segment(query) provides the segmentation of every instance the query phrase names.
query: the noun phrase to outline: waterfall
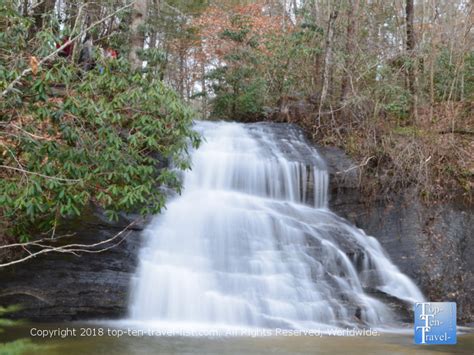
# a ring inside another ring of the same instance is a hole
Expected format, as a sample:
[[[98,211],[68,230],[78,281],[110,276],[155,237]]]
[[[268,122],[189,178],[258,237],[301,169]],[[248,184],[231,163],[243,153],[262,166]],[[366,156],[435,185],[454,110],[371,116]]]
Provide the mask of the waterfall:
[[[192,170],[184,172],[184,188],[182,194],[170,200],[164,213],[155,217],[144,232],[144,245],[141,251],[139,267],[133,280],[129,317],[134,321],[177,325],[182,324],[299,329],[333,326],[382,326],[395,323],[396,316],[386,302],[376,298],[371,290],[392,296],[409,303],[423,300],[423,296],[414,283],[391,262],[378,242],[328,209],[328,173],[324,161],[315,149],[306,142],[300,131],[285,125],[284,133],[270,124],[245,124],[222,122],[197,122],[196,129],[201,132],[205,140],[200,148],[192,153]]]

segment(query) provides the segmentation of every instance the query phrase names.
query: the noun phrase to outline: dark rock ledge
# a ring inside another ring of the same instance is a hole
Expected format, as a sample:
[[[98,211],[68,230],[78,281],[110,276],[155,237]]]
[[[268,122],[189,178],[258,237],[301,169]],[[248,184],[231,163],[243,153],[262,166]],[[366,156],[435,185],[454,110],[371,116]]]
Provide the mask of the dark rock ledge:
[[[143,221],[132,226],[128,235],[118,246],[98,254],[83,253],[78,256],[72,254],[54,253],[34,258],[26,262],[0,270],[0,306],[20,304],[22,309],[9,317],[43,322],[86,319],[119,318],[126,314],[129,295],[129,286],[132,275],[136,268],[140,243],[140,233],[144,226]],[[74,243],[91,244],[105,240],[114,236],[130,223],[137,216],[121,216],[118,223],[111,223],[98,211],[82,217],[80,221],[71,222],[71,227],[75,232]]]
[[[474,259],[474,221],[473,206],[455,202],[426,206],[409,190],[393,196],[383,196],[369,203],[358,187],[358,170],[344,152],[336,148],[318,148],[326,161],[330,175],[330,206],[337,213],[379,240],[394,263],[420,286],[427,298],[432,301],[456,301],[458,308],[458,319],[460,323],[473,323]],[[49,254],[0,271],[0,307],[20,303],[23,308],[11,317],[39,321],[55,321],[104,318],[120,318],[127,314],[130,280],[136,268],[141,241],[140,232],[145,222],[134,226],[129,236],[119,246],[99,254],[83,254],[79,257],[71,254]],[[132,217],[123,216],[119,222],[112,224],[99,212],[93,212],[70,225],[76,233],[76,241],[91,244],[110,238],[127,225]],[[282,124],[281,131],[285,131]]]
[[[343,151],[336,148],[319,148],[320,153],[325,157],[330,175],[330,207],[334,212],[350,221],[359,228],[378,239],[391,259],[401,270],[415,281],[422,290],[427,300],[435,302],[453,301],[457,303],[458,323],[468,324],[474,321],[473,311],[474,275],[474,205],[456,201],[427,205],[421,202],[417,195],[409,189],[392,196],[379,196],[373,201],[362,194],[359,188],[359,172],[357,168],[353,169],[358,164],[351,161]]]

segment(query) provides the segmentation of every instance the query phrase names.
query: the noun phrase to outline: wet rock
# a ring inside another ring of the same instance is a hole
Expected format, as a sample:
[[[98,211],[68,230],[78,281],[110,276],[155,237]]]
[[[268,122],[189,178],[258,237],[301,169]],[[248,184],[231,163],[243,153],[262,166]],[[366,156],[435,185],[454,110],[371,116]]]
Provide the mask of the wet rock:
[[[412,305],[388,294],[376,289],[370,288],[365,288],[364,291],[365,293],[384,302],[384,304],[388,305],[393,312],[396,320],[403,323],[412,324],[413,322],[413,309]]]
[[[302,163],[309,167],[319,164],[326,165],[330,175],[330,207],[337,213],[378,239],[394,263],[420,286],[427,298],[432,301],[457,301],[459,321],[470,323],[474,321],[472,313],[472,292],[474,288],[474,220],[473,207],[454,202],[429,206],[424,205],[408,190],[393,196],[381,196],[370,204],[360,192],[357,164],[350,160],[344,152],[336,148],[317,148],[326,161],[321,163],[312,150],[305,147],[306,140],[302,131],[292,124],[253,123],[256,128],[267,127],[274,132],[274,142],[284,147],[289,139],[301,139],[301,149],[305,154]],[[50,254],[0,271],[0,305],[21,304],[23,309],[12,317],[43,321],[55,321],[100,318],[120,318],[127,313],[130,280],[138,261],[138,254],[141,241],[140,233],[147,221],[142,220],[133,226],[130,234],[120,245],[99,254]],[[109,238],[128,225],[135,216],[121,215],[118,223],[110,223],[99,210],[69,225],[77,234],[75,240],[85,244],[97,243]],[[344,238],[336,236],[337,241],[355,265],[362,262],[364,256],[356,245],[344,244]],[[396,299],[387,300],[388,296],[375,289],[370,294],[392,304],[394,309],[404,306]],[[321,246],[317,243],[308,243],[308,253],[317,258],[321,253]],[[364,287],[371,287],[374,276],[368,273]],[[401,319],[411,321],[410,311],[405,309]],[[311,270],[315,278],[322,276],[319,270]],[[295,152],[289,149],[285,153],[296,158]],[[357,318],[357,309],[353,314]]]
[[[473,322],[474,258],[474,206],[456,201],[424,205],[414,192],[407,189],[396,195],[379,196],[373,201],[362,195],[358,186],[358,174],[357,163],[352,162],[342,150],[335,148],[320,148],[319,151],[325,158],[330,175],[330,208],[336,213],[371,235],[377,238],[393,262],[419,285],[427,299],[431,301],[453,301],[457,303],[458,311],[458,322]]]
[[[109,250],[100,253],[64,254],[51,253],[5,269],[0,270],[0,306],[19,304],[22,310],[9,316],[16,319],[27,319],[41,322],[86,319],[109,318],[120,318],[126,314],[129,296],[129,286],[132,275],[136,268],[138,252],[140,245],[140,231],[144,222],[133,226],[128,235],[120,244]],[[110,223],[101,212],[97,211],[84,216],[79,220],[71,223],[71,229],[77,234],[74,238],[63,240],[64,243],[71,242],[85,244],[98,243],[114,236],[128,224],[134,216],[122,215],[118,223]]]
[[[393,262],[419,285],[427,299],[433,301],[453,301],[457,303],[458,311],[458,321],[465,323],[473,322],[474,262],[474,205],[456,201],[444,202],[428,205],[421,202],[416,193],[408,189],[389,196],[377,196],[375,200],[367,198],[361,191],[359,178],[360,174],[358,164],[349,158],[344,151],[336,147],[316,147],[318,152],[324,159],[330,178],[329,191],[329,206],[336,213],[378,240]],[[257,123],[256,126],[265,126],[270,127],[278,144],[284,144],[289,134],[305,143],[308,142],[302,130],[293,124]],[[336,232],[335,237],[351,260],[357,265],[358,251],[353,245],[345,245],[343,238],[338,238]],[[308,150],[303,162],[309,165],[314,164],[312,153]]]

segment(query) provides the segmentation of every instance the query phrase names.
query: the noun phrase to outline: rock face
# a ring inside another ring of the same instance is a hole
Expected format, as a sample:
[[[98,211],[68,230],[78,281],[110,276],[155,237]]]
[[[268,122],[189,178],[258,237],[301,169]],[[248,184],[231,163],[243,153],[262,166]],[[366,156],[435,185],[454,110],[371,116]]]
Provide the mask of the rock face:
[[[474,285],[474,220],[473,207],[454,203],[425,206],[409,191],[387,198],[383,196],[369,204],[358,188],[358,170],[344,152],[336,148],[318,148],[326,161],[330,176],[330,207],[337,213],[379,240],[394,263],[420,286],[429,301],[457,301],[459,321],[465,323],[473,322],[472,308]],[[140,232],[144,223],[135,227],[120,245],[99,254],[50,254],[0,271],[0,306],[22,304],[22,310],[10,316],[16,318],[25,318],[35,321],[54,321],[107,318],[120,318],[127,314],[130,281],[137,265],[140,245]],[[91,244],[106,240],[120,231],[129,223],[129,217],[123,217],[119,223],[109,224],[100,213],[96,212],[84,217],[72,226],[76,233],[75,243]],[[284,141],[286,124],[279,124],[275,132],[276,139]]]
[[[416,194],[408,190],[396,195],[380,197],[370,203],[361,193],[358,187],[358,169],[353,167],[357,165],[349,160],[344,152],[336,148],[319,148],[320,152],[324,155],[330,172],[330,208],[341,216],[349,220],[368,234],[377,238],[394,263],[417,283],[429,301],[453,301],[457,303],[458,311],[458,321],[462,323],[473,323],[474,261],[474,222],[473,205],[467,205],[457,201],[427,205],[421,203]]]
[[[142,225],[133,226],[126,238],[117,246],[101,253],[84,253],[79,255],[51,253],[45,257],[41,256],[0,271],[0,305],[21,304],[22,310],[9,316],[13,318],[23,318],[40,322],[86,319],[117,318],[124,316],[127,310],[130,279],[136,268]],[[117,223],[111,224],[98,212],[81,218],[73,228],[76,233],[73,243],[89,244],[98,243],[114,236],[130,223],[124,217]]]
[[[458,321],[464,323],[473,322],[474,264],[474,206],[455,201],[428,205],[422,203],[415,193],[408,189],[397,195],[385,196],[378,196],[375,201],[364,196],[359,189],[359,167],[341,149],[334,147],[318,147],[319,153],[324,157],[330,176],[330,208],[339,215],[378,239],[393,262],[419,285],[427,299],[431,301],[453,301],[457,303],[458,311]],[[279,123],[275,124],[265,123],[271,125],[276,140],[284,145],[285,137],[291,125],[291,131],[297,129],[295,125]],[[301,129],[299,136],[304,141],[304,134]],[[406,321],[411,321],[411,317],[405,317]]]

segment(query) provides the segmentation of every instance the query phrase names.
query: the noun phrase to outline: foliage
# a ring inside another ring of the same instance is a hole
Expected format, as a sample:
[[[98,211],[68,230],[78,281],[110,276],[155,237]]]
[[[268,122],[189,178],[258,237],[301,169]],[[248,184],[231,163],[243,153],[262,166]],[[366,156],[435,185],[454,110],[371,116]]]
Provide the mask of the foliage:
[[[179,168],[187,168],[186,155],[188,140],[195,144],[199,140],[190,128],[192,114],[177,95],[216,117],[248,121],[264,118],[264,106],[297,114],[277,117],[301,124],[315,140],[344,147],[359,161],[375,156],[364,169],[372,178],[389,177],[390,183],[380,182],[383,186],[420,185],[426,196],[443,196],[442,182],[454,182],[468,193],[472,188],[472,156],[466,153],[472,144],[472,105],[474,56],[469,28],[472,5],[463,0],[415,5],[416,45],[410,54],[406,49],[405,13],[388,2],[329,2],[318,0],[293,2],[228,0],[220,2],[177,0],[151,3],[145,30],[148,47],[142,51],[142,57],[147,60],[146,75],[131,73],[125,60],[129,45],[130,11],[118,14],[111,20],[93,29],[91,34],[102,47],[114,47],[120,54],[120,59],[112,61],[99,59],[96,68],[89,72],[81,72],[71,59],[58,58],[36,69],[35,62],[51,52],[78,23],[76,31],[117,8],[123,1],[110,0],[98,3],[64,1],[64,13],[53,12],[37,13],[30,4],[30,16],[25,16],[24,1],[5,1],[0,4],[0,87],[1,91],[28,67],[35,68],[0,104],[0,156],[2,180],[0,184],[2,231],[6,228],[25,239],[28,233],[54,229],[61,218],[79,214],[91,202],[104,207],[112,219],[121,210],[159,211],[165,201],[156,186],[166,184],[179,190],[179,184],[173,171],[165,168],[158,173],[154,167],[160,160],[169,159]],[[335,24],[332,63],[326,64],[329,14],[339,12]],[[322,106],[319,101],[325,69],[330,73],[328,95]],[[308,111],[288,110],[288,103],[304,101]],[[410,72],[415,76],[414,87],[406,84]],[[87,4],[84,17],[77,16],[79,7]],[[163,82],[171,84],[179,94],[167,88]],[[343,89],[344,83],[350,88],[348,96]]]
[[[38,350],[39,346],[32,343],[31,339],[19,339],[10,342],[0,343],[0,355],[6,355],[23,354],[28,351],[29,352],[34,352]],[[4,316],[9,313],[17,312],[21,308],[15,305],[4,308],[0,306],[0,317]],[[0,334],[5,330],[1,328],[13,326],[18,322],[7,319],[0,318]]]
[[[159,212],[164,207],[165,197],[158,187],[165,185],[180,191],[180,183],[175,171],[170,168],[156,169],[161,162],[168,161],[178,169],[189,169],[187,154],[189,142],[196,147],[200,139],[191,127],[193,112],[181,101],[176,93],[153,76],[131,71],[124,57],[112,60],[97,57],[97,65],[92,71],[84,72],[68,59],[58,58],[36,70],[23,81],[19,90],[12,91],[0,104],[0,161],[1,165],[0,200],[2,220],[9,232],[25,240],[34,232],[53,232],[62,219],[79,215],[92,202],[104,208],[111,219],[116,219],[119,211],[139,211],[143,214]],[[1,35],[7,41],[0,41],[0,91],[29,65],[27,58],[32,54],[40,58],[53,50],[53,44],[58,42],[50,28],[36,34],[34,52],[29,54],[25,47],[30,20],[19,15],[14,8],[2,6],[2,15],[8,20],[8,27]]]
[[[473,98],[474,92],[474,51],[468,52],[462,60],[465,64],[461,69],[457,67],[457,62],[453,60],[452,56],[448,48],[443,48],[440,52],[436,59],[436,71],[434,77],[434,81],[436,97],[437,101],[443,101],[451,98],[455,100],[459,100],[464,96]],[[453,82],[453,78],[457,75],[459,70],[462,70],[459,74],[463,79],[463,81],[459,80]]]
[[[314,62],[322,53],[321,43],[323,30],[313,24],[303,23],[298,27],[294,28],[290,31],[275,34],[273,33],[267,36],[268,39],[265,44],[266,52],[271,54],[264,57],[265,62],[261,66],[263,70],[262,74],[268,86],[267,101],[267,105],[274,105],[280,98],[295,94],[304,95],[312,95],[315,89],[313,77],[314,73]]]
[[[210,116],[220,119],[229,119],[243,121],[252,121],[262,117],[264,100],[263,102],[265,88],[263,80],[252,76],[252,71],[244,67],[235,67],[231,69],[226,67],[214,71],[207,77],[210,79],[217,79],[217,83],[213,85],[213,89],[215,96],[212,101],[213,109]]]
[[[375,99],[381,103],[381,109],[397,119],[405,120],[409,117],[410,97],[410,93],[404,85],[404,82],[399,82],[392,68],[385,66],[378,69],[377,74],[378,76],[377,81],[380,85],[374,88],[373,94]]]
[[[207,78],[213,82],[212,88],[215,95],[212,102],[213,106],[211,116],[223,119],[229,119],[245,121],[250,121],[258,119],[262,117],[265,92],[265,84],[262,78],[255,75],[255,65],[258,65],[259,59],[259,55],[252,50],[258,45],[255,38],[248,38],[250,33],[244,22],[241,22],[243,27],[236,31],[225,29],[220,36],[241,44],[233,48],[224,58],[226,64],[212,71]]]
[[[212,117],[245,121],[257,120],[263,118],[263,108],[266,102],[268,87],[263,69],[269,54],[266,47],[269,42],[271,33],[275,33],[280,27],[278,21],[275,22],[263,13],[261,8],[257,5],[248,5],[234,8],[230,12],[217,8],[211,8],[193,24],[199,31],[202,47],[195,59],[199,62],[205,62],[212,58],[220,60],[207,74],[205,79],[209,81],[211,90]]]
[[[298,2],[268,1],[237,1],[227,0],[189,17],[189,26],[197,34],[192,41],[179,41],[187,50],[180,52],[180,74],[186,76],[187,96],[196,106],[201,103],[204,114],[210,113],[212,117],[245,121],[264,119],[298,123],[319,143],[337,145],[351,153],[353,159],[362,162],[371,157],[370,163],[361,168],[370,197],[411,186],[423,196],[440,198],[459,193],[470,198],[472,190],[473,165],[472,148],[472,133],[473,65],[472,38],[469,34],[472,6],[466,0],[414,2],[413,23],[407,23],[407,7],[394,6],[392,2],[338,1],[306,0]]]
[[[14,341],[5,343],[0,343],[0,355],[18,355],[28,353],[33,353],[38,352],[39,346],[35,344],[29,339],[19,339]]]

